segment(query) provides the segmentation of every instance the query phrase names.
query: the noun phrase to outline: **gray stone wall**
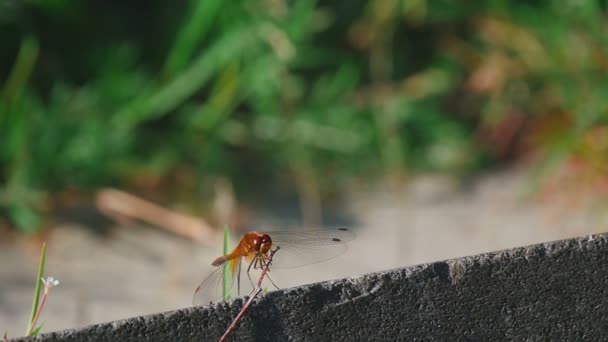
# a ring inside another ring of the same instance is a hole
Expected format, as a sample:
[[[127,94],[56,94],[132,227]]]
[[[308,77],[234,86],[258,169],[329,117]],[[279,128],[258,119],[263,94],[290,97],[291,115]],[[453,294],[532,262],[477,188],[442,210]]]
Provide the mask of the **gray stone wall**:
[[[229,339],[233,341],[512,341],[559,341],[608,340],[608,234],[578,238],[392,270],[358,277],[320,283],[268,293],[252,306]],[[33,341],[214,341],[220,337],[245,302],[239,299],[234,302],[180,310],[90,326],[80,329],[44,334]]]

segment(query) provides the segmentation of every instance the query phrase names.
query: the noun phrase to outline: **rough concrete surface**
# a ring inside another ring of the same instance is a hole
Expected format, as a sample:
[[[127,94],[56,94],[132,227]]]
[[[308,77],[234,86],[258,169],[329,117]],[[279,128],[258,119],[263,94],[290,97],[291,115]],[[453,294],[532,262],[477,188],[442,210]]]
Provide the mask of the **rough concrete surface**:
[[[605,340],[608,336],[608,233],[547,243],[380,272],[357,277],[319,283],[268,293],[252,306],[229,340],[234,341],[371,341],[395,340],[418,341],[564,341]],[[243,300],[203,307],[190,308],[46,334],[34,339],[42,341],[212,341],[218,339],[243,305]]]
[[[574,196],[570,193],[550,193],[551,202],[540,200],[531,193],[529,173],[525,170],[506,170],[464,182],[440,175],[418,175],[404,184],[354,185],[331,206],[324,202],[324,227],[344,226],[352,229],[358,237],[349,244],[347,252],[328,261],[295,269],[274,269],[272,278],[281,289],[321,281],[365,274],[378,271],[555,240],[604,232],[608,226],[608,211],[601,205],[588,200],[589,196]],[[84,327],[92,324],[191,307],[193,290],[212,270],[211,261],[221,254],[222,240],[208,241],[203,244],[187,241],[150,226],[109,224],[104,232],[88,218],[78,219],[86,213],[75,211],[75,219],[57,220],[45,236],[48,245],[45,275],[57,278],[62,282],[49,296],[40,319],[44,323],[42,333]],[[26,330],[35,285],[41,242],[21,236],[10,237],[0,236],[0,334],[8,331],[8,337],[20,337]],[[304,228],[299,212],[297,199],[269,196],[257,200],[257,206],[252,209],[248,228],[267,231]],[[573,206],[573,199],[582,202]]]

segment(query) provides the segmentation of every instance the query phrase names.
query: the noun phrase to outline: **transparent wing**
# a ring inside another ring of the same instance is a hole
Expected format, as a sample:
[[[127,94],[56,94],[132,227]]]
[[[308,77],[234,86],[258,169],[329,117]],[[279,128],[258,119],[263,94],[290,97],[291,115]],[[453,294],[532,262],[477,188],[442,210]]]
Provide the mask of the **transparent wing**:
[[[267,232],[272,240],[272,245],[280,247],[279,251],[274,255],[271,268],[294,268],[321,262],[335,257],[347,251],[347,243],[355,239],[355,234],[350,230],[343,228],[337,229],[313,231],[289,231]],[[223,301],[222,279],[223,275],[223,267],[218,267],[194,290],[193,305],[206,305],[213,302]],[[256,270],[252,266],[249,274],[251,280],[247,277],[248,263],[242,263],[239,275],[239,265],[242,259],[237,257],[229,262],[232,279],[230,286],[232,298],[242,294],[250,293],[259,276],[256,271],[260,273],[260,269]],[[236,289],[240,275],[240,294]],[[270,284],[266,285],[270,288]]]
[[[223,295],[223,273],[224,268],[223,266],[219,266],[199,284],[194,293],[193,300],[193,305],[197,306],[200,305],[207,305],[213,302],[219,302],[224,300]],[[241,261],[241,258],[230,260],[227,271],[231,273],[229,286],[231,295],[231,297],[238,296],[237,289],[238,265]]]
[[[224,301],[222,287],[223,267],[217,267],[196,289],[193,298],[193,306],[206,305]],[[250,295],[253,291],[257,284],[261,275],[262,270],[252,268],[247,272],[249,263],[242,263],[242,268],[240,274],[237,267],[233,273],[230,286],[230,298],[235,298],[244,295]],[[276,287],[267,274],[262,284],[263,289],[272,289]],[[240,276],[240,287],[239,284],[239,278]]]
[[[311,231],[288,231],[266,232],[271,237],[273,246],[281,247],[275,255],[272,262],[271,268],[293,268],[313,264],[331,259],[342,254],[348,249],[347,244],[355,238],[355,234],[351,231],[345,228],[338,229]]]

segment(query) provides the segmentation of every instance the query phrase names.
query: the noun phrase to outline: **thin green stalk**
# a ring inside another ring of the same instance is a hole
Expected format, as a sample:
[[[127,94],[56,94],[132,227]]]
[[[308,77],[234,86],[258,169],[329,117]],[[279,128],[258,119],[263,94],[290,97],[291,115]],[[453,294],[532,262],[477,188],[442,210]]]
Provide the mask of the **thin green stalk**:
[[[226,262],[223,266],[222,291],[222,297],[224,301],[229,300],[231,296],[231,292],[232,282],[233,281],[231,272],[230,267],[230,262]],[[226,255],[230,253],[230,231],[228,226],[226,225],[224,230],[223,247],[223,255]]]
[[[42,249],[39,266],[37,278],[37,283],[34,297],[32,307],[29,324],[26,332],[26,336],[30,336],[34,328],[34,324],[36,317],[39,302],[42,283],[42,279],[44,272],[45,263],[46,257],[46,242],[43,242]]]
[[[32,72],[38,56],[39,47],[38,42],[34,37],[29,36],[22,40],[20,48],[14,65],[2,91],[2,95],[9,103],[13,104],[18,101]]]

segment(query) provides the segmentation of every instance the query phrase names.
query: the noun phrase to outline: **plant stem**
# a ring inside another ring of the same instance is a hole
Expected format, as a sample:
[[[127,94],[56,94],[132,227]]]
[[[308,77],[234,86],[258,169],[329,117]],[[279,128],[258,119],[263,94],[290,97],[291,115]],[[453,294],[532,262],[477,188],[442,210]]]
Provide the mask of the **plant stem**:
[[[279,250],[280,247],[277,247],[275,250],[271,251],[267,261],[258,281],[257,286],[251,296],[237,315],[231,324],[223,335],[219,340],[219,342],[223,342],[228,336],[236,327],[238,323],[242,318],[249,307],[252,303],[255,298],[262,292],[262,288],[261,288],[263,280],[267,273],[273,257],[275,253]]]
[[[45,291],[43,295],[42,296],[39,307],[33,320],[31,323],[27,336],[31,336],[30,335],[37,324],[37,322],[43,309],[48,294],[48,290],[46,288]]]
[[[44,242],[42,246],[42,250],[40,259],[38,272],[37,279],[37,283],[34,296],[30,318],[30,322],[26,332],[26,336],[30,336],[30,335],[34,328],[34,324],[33,323],[38,313],[38,305],[40,297],[40,292],[44,271],[46,256],[46,242]]]

